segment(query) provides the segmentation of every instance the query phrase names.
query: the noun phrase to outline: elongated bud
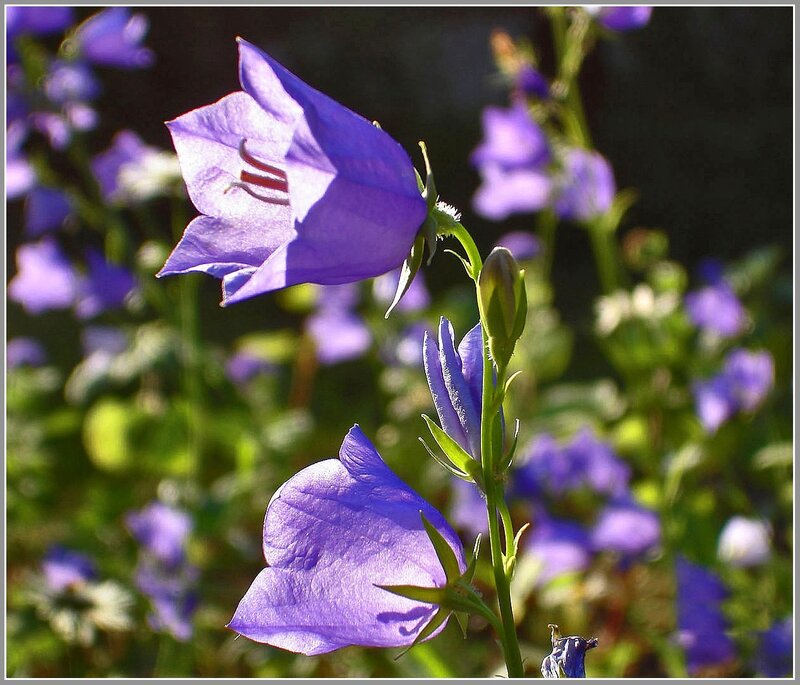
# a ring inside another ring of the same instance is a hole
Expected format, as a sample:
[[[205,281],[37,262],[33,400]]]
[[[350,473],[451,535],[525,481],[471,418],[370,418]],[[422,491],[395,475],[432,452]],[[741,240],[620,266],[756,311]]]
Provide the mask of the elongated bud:
[[[527,300],[524,282],[524,274],[509,250],[503,247],[495,247],[483,265],[478,283],[480,315],[489,339],[489,352],[499,368],[506,366],[511,357],[516,343],[524,329],[527,312]]]

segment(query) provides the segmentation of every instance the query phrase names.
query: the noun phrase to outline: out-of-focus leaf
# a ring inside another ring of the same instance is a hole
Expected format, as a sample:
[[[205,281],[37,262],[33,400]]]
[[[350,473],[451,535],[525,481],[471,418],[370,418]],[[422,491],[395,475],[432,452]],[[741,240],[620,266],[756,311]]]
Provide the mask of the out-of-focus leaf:
[[[96,403],[87,413],[83,429],[83,440],[87,453],[94,464],[101,469],[114,472],[123,470],[130,466],[133,460],[133,451],[131,443],[131,431],[136,419],[131,405],[113,398],[104,398]]]

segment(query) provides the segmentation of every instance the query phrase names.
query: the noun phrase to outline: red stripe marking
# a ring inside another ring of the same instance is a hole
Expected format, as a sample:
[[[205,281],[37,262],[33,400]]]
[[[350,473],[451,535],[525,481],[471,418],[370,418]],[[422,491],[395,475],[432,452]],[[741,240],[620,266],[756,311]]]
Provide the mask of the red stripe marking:
[[[288,192],[288,183],[286,179],[275,179],[254,174],[244,170],[240,172],[240,177],[241,181],[264,188],[271,189],[283,192]]]

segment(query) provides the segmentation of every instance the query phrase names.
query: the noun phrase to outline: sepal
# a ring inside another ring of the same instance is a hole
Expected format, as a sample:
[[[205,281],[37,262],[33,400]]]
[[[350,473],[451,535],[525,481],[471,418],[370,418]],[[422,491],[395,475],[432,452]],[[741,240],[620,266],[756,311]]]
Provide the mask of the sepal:
[[[482,489],[482,476],[480,464],[468,453],[451,437],[431,419],[426,415],[422,413],[422,417],[425,421],[430,431],[432,436],[447,458],[455,468],[470,476],[473,481]]]

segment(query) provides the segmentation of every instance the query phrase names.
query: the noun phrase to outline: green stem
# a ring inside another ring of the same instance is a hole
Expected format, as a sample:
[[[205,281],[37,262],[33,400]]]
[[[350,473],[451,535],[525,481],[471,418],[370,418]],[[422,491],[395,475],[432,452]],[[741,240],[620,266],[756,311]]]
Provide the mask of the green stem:
[[[605,294],[611,293],[619,288],[618,272],[612,235],[604,229],[601,220],[595,220],[588,224],[588,230],[602,289]]]
[[[510,593],[510,580],[506,572],[500,530],[500,516],[502,516],[505,531],[507,551],[513,543],[513,528],[503,496],[501,484],[495,473],[496,462],[492,437],[495,418],[498,416],[501,406],[495,395],[495,380],[493,376],[493,363],[490,357],[486,329],[482,322],[483,364],[481,422],[481,460],[486,492],[487,512],[489,527],[490,550],[498,604],[500,611],[500,621],[490,621],[497,631],[500,638],[509,677],[524,677],[524,670],[516,632]],[[472,237],[463,225],[458,224],[448,234],[459,240],[468,257],[471,275],[477,287],[482,264],[480,253]],[[498,370],[497,387],[503,387],[504,370]]]
[[[190,275],[181,278],[178,283],[179,293],[179,321],[183,361],[182,380],[185,397],[188,404],[188,447],[190,455],[194,480],[198,482],[200,478],[203,446],[204,402],[202,385],[200,381],[201,365],[199,361],[199,343],[198,300],[197,293],[199,284],[196,276]],[[186,218],[182,203],[176,198],[172,205],[172,230],[178,240],[186,224]]]

